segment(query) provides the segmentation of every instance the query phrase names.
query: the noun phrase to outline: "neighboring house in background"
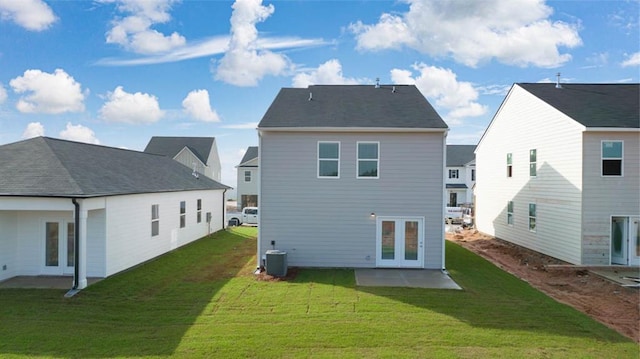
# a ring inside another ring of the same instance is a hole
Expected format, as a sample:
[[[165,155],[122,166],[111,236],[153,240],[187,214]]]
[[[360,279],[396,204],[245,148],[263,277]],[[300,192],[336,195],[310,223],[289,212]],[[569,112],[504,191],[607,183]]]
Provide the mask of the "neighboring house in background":
[[[640,84],[581,84],[519,83],[513,85],[477,146],[476,225],[480,231],[571,263],[582,265],[640,265],[639,223],[640,219]]]
[[[448,207],[456,207],[464,205],[468,206],[472,206],[473,200],[473,187],[475,183],[475,145],[447,145],[446,164],[446,199]]]
[[[237,167],[237,203],[238,209],[242,210],[245,207],[258,207],[258,189],[259,169],[258,146],[252,146],[248,147],[239,165]]]
[[[358,267],[365,268],[384,267],[444,269],[444,183],[446,124],[414,85],[381,86],[367,85],[321,85],[305,88],[282,88],[258,125],[260,156],[260,207],[257,264],[262,265],[267,250],[275,249],[287,251],[287,261],[290,266],[323,267]]]
[[[147,145],[144,152],[166,156],[172,158],[193,170],[216,181],[221,182],[221,166],[216,141],[214,137],[169,137],[153,136]]]
[[[75,290],[86,287],[88,277],[106,277],[134,266],[223,228],[224,220],[224,193],[229,187],[203,176],[195,177],[189,169],[169,158],[141,152],[42,137],[0,146],[0,256],[0,281],[16,276],[59,275],[73,275]]]

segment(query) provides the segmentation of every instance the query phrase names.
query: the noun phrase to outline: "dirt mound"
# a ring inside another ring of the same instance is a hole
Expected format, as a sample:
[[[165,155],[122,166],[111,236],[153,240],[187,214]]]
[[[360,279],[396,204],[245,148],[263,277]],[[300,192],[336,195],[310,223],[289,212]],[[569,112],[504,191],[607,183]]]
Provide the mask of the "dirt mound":
[[[573,267],[562,261],[508,242],[493,238],[472,230],[463,230],[456,233],[447,233],[446,239],[457,243],[492,262],[499,267],[525,281],[554,299],[560,302],[571,306],[635,341],[640,343],[640,295],[638,289],[623,287],[599,276],[586,269],[578,267]]]

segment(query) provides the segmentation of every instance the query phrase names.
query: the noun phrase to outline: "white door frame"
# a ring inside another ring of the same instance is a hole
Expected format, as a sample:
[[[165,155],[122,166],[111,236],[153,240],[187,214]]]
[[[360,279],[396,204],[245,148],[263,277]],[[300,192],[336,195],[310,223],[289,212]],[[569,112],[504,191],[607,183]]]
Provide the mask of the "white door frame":
[[[399,268],[424,268],[424,225],[425,221],[424,217],[414,216],[378,216],[376,219],[376,267]],[[395,258],[392,260],[382,259],[382,221],[392,221],[396,223],[395,228],[395,252],[398,257],[404,257],[404,224],[407,222],[418,222],[418,237],[417,260],[407,260],[403,258]]]
[[[61,218],[47,218],[42,220],[41,225],[42,231],[40,244],[41,242],[42,253],[40,261],[41,274],[48,275],[68,275],[74,273],[74,267],[67,265],[68,234],[70,234],[68,230],[68,225],[73,224],[75,229],[75,222]],[[49,266],[47,264],[47,223],[57,223],[58,227],[58,249],[57,258],[58,264]]]
[[[622,216],[612,216],[610,223],[610,263],[613,265],[640,265],[640,242],[639,235],[640,217],[636,216]],[[621,246],[622,246],[620,256],[614,256],[613,250],[614,246],[613,227],[613,219],[619,219],[623,220]]]

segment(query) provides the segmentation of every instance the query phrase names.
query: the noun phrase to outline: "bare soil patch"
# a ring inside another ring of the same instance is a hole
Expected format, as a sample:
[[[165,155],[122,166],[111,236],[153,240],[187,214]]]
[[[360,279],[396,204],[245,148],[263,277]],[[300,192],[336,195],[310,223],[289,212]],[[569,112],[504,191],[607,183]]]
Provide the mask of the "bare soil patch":
[[[474,230],[463,230],[459,233],[446,233],[446,239],[456,243],[492,262],[497,266],[523,280],[549,296],[562,303],[569,305],[635,341],[640,343],[640,295],[638,289],[625,287],[603,278],[582,267],[556,266],[568,263],[559,260],[493,237],[484,235]]]

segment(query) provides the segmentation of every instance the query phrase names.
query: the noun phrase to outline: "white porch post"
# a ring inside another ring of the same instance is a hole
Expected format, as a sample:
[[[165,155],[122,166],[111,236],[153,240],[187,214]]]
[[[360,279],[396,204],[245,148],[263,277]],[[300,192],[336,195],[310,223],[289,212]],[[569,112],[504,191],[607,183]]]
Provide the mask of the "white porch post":
[[[78,264],[78,289],[83,289],[87,287],[86,262],[86,249],[87,225],[88,211],[81,209],[79,215],[80,222],[79,225],[79,245],[77,251],[79,257]],[[82,208],[82,201],[80,205]]]

